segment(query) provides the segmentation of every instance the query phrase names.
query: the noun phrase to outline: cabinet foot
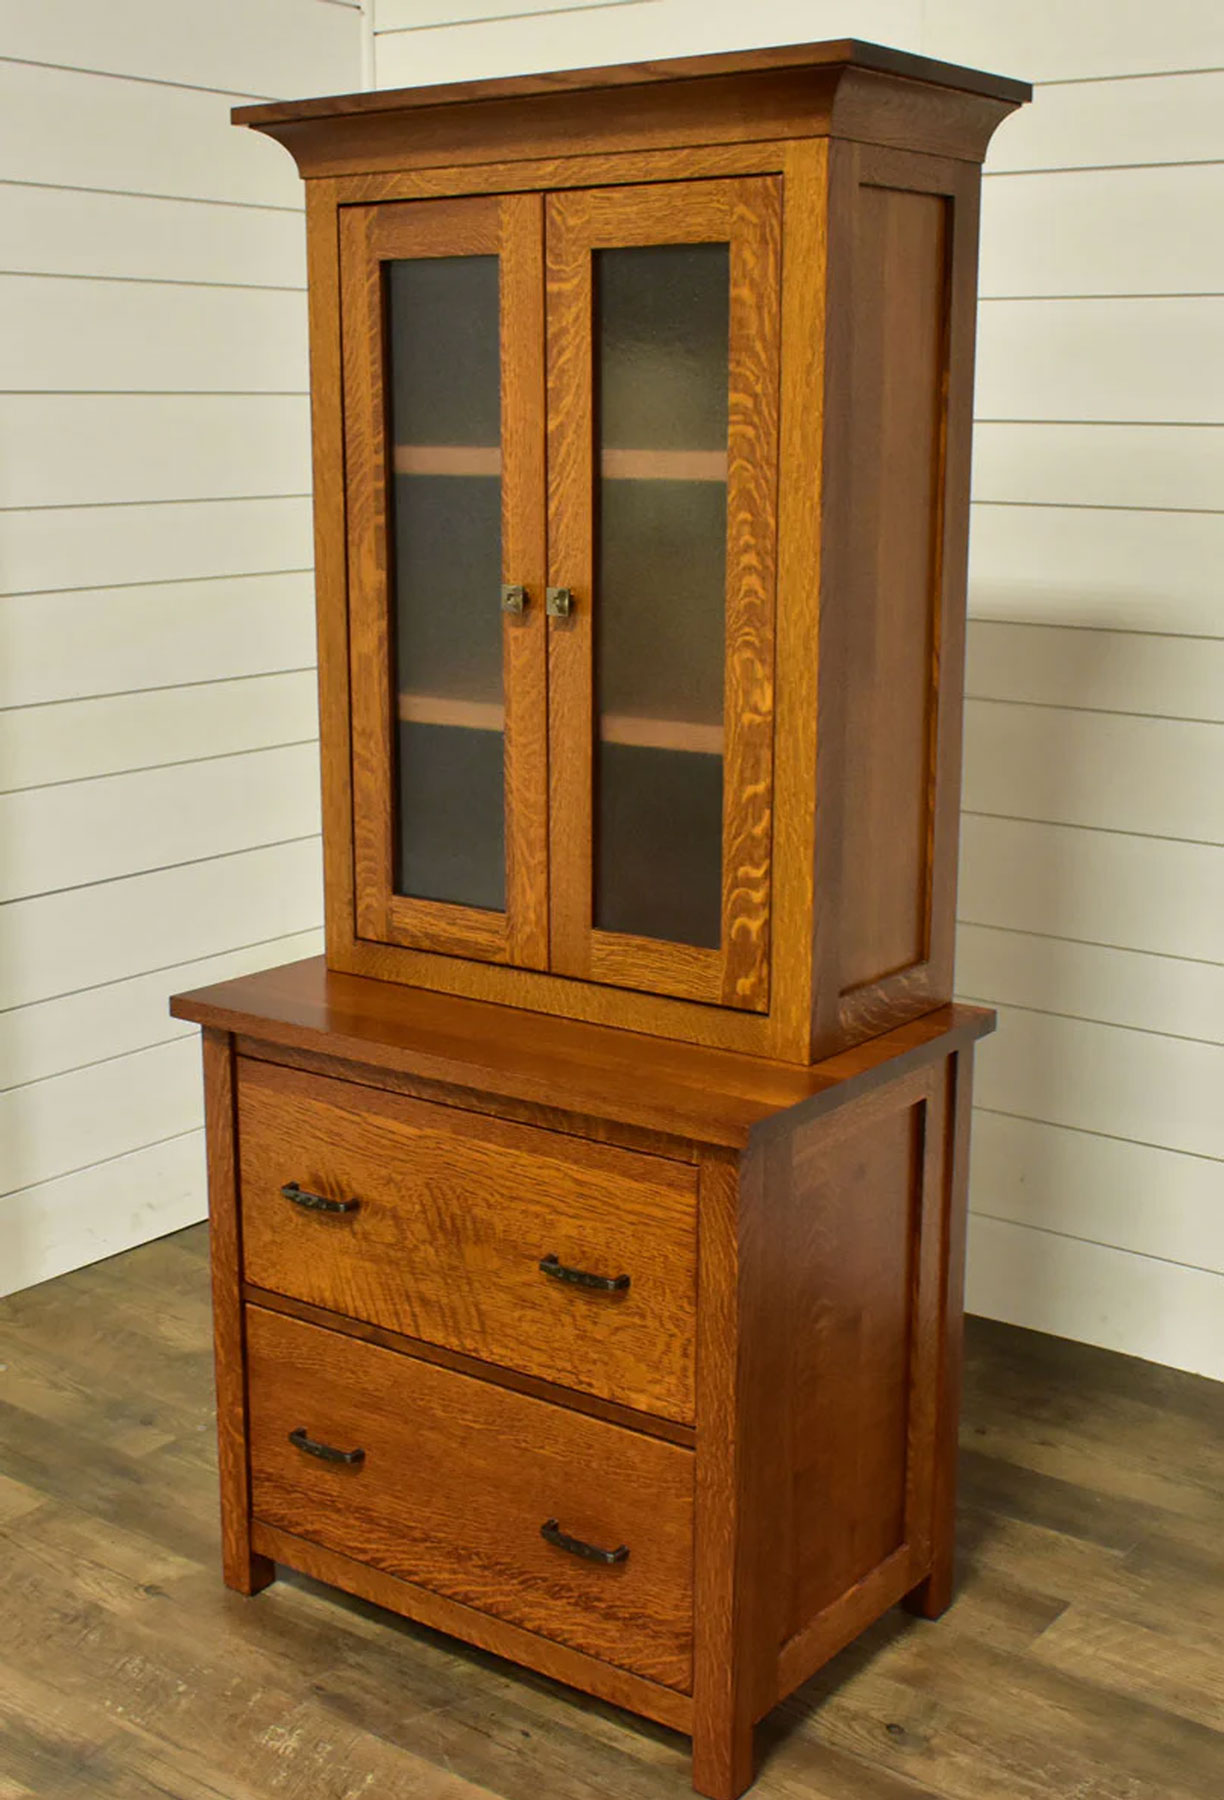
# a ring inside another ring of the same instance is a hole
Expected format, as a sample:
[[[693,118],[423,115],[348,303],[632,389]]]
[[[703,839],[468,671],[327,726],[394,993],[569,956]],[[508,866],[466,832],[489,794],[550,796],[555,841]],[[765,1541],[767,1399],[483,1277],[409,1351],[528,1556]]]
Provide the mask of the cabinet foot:
[[[225,1585],[232,1590],[248,1597],[256,1595],[274,1582],[276,1575],[276,1566],[273,1560],[258,1553],[246,1552],[225,1555],[223,1573]]]
[[[927,1578],[906,1595],[903,1602],[906,1609],[914,1615],[931,1620],[939,1618],[951,1606],[955,1589],[955,1571],[953,1559],[949,1557],[938,1560]]]
[[[697,1729],[693,1739],[692,1764],[692,1785],[695,1792],[709,1800],[737,1800],[752,1784],[755,1774],[753,1725],[729,1720],[725,1725]]]

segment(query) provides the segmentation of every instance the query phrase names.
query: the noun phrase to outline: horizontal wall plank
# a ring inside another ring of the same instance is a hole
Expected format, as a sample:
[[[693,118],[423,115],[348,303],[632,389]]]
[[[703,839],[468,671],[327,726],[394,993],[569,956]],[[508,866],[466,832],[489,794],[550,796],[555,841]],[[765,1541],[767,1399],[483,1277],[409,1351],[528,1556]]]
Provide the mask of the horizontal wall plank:
[[[1224,505],[1224,426],[1082,424],[1022,421],[1002,423],[981,422],[974,429],[973,494],[978,501],[1158,509],[1219,511]]]
[[[0,1093],[0,1140],[6,1145],[0,1195],[33,1185],[196,1128],[201,1122],[201,1084],[198,1043],[188,1037]]]
[[[1224,563],[1224,514],[1182,514],[1065,507],[1015,507],[986,502],[973,506],[969,605],[974,617],[1214,637],[1224,636],[1224,606],[1218,574]]]
[[[6,847],[0,874],[0,900],[19,899],[302,837],[319,830],[318,753],[313,743],[0,796],[0,840]]]
[[[320,841],[312,838],[218,858],[209,862],[164,869],[91,888],[78,888],[0,907],[0,1007],[25,1005],[227,951],[234,945],[287,937],[319,928],[323,913]]]
[[[985,301],[980,308],[975,414],[984,419],[1205,423],[1224,423],[1224,298],[1179,297],[1173,298],[1022,299]]]
[[[125,1055],[175,1037],[195,1035],[196,1027],[169,1017],[168,1002],[170,995],[323,952],[322,932],[314,930],[257,944],[27,1006],[0,1011],[0,1089],[45,1079],[99,1060]]]
[[[0,60],[0,166],[7,181],[223,201],[239,205],[302,208],[302,184],[291,158],[272,141],[230,125],[228,97],[173,86]],[[62,129],[57,122],[71,118],[73,130]]]
[[[982,217],[980,292],[983,297],[1177,294],[1224,294],[1224,233],[1218,227],[1224,212],[1224,162],[1194,166],[1132,168],[1016,175],[990,186]]]
[[[1008,0],[924,0],[921,47],[928,54],[1041,82],[1219,67],[1219,20],[1214,8],[1202,0],[1164,0],[1158,7],[1149,0],[1082,0],[1070,7],[1062,0],[1030,0],[1021,7]]]
[[[313,581],[310,572],[278,574],[0,597],[0,706],[12,707],[53,702],[65,697],[111,694],[191,681],[212,681],[311,666],[315,655]]]
[[[1066,709],[1042,709],[1006,702],[974,700],[967,703],[964,800],[967,810],[1117,831],[1145,833],[1224,845],[1224,725]]]
[[[970,815],[963,819],[959,914],[964,921],[1209,962],[1224,962],[1224,851],[1216,847],[1069,827]]]
[[[998,1033],[982,1046],[975,1088],[977,1102],[985,1108],[1215,1159],[1224,1159],[1224,1044],[1206,1044],[1080,1020],[1002,1008]]]
[[[6,1253],[0,1264],[0,1293],[14,1292],[199,1221],[207,1212],[204,1136],[200,1128],[168,1141],[155,1143],[116,1158],[30,1188],[9,1194],[0,1203],[0,1228]]]
[[[1082,630],[972,620],[968,631],[967,692],[975,698],[1224,721],[1224,638],[1209,640],[1108,631]]]
[[[1089,1343],[1222,1380],[1224,1376],[1224,1277],[1005,1222],[975,1217],[970,1220],[967,1305],[973,1313]]]
[[[214,0],[189,26],[180,9],[161,0],[110,0],[101,8],[91,0],[41,0],[33,7],[20,0],[0,0],[0,38],[6,58],[99,71],[266,97],[353,89],[360,85],[360,26],[348,8],[315,6],[307,15],[299,0]]]
[[[70,279],[0,274],[0,391],[93,392],[307,392],[306,302],[304,293]]]
[[[373,0],[373,26],[375,33],[415,30],[435,26],[447,26],[473,21],[483,22],[495,18],[519,16],[529,12],[533,15],[570,11],[580,6],[590,9],[592,0]],[[600,7],[631,3],[635,0],[594,0]]]
[[[885,44],[914,43],[919,22],[913,0],[856,0],[851,12],[842,0],[777,0],[751,14],[727,0],[699,5],[687,0],[659,4],[649,0],[630,5],[587,4],[575,11],[537,13],[525,0],[519,17],[484,17],[460,24],[442,24],[413,31],[380,32],[375,35],[375,86],[385,88],[548,70],[567,69],[724,51],[731,47],[814,41],[848,34]]]
[[[301,495],[311,492],[309,410],[306,396],[207,394],[12,394],[4,399],[6,429],[0,443],[0,509]]]
[[[1224,115],[1224,70],[1206,72],[1149,76],[1139,79],[1097,80],[1042,87],[1033,104],[1010,116],[992,140],[986,162],[988,210],[1000,185],[989,177],[1008,171],[1118,165],[1160,165],[1221,158],[1221,119]]]
[[[314,672],[307,671],[228,682],[208,683],[95,699],[67,700],[56,704],[0,711],[0,792],[79,780],[304,741],[317,738],[317,693]]]
[[[1018,1006],[1166,1034],[1224,1043],[1224,965],[1203,963],[964,923],[957,932],[956,988],[959,996],[970,1001]]]
[[[978,1110],[974,1115],[971,1163],[971,1207],[979,1214],[1216,1272],[1224,1272],[1224,1207],[1219,1202],[1224,1171],[1212,1160]]]
[[[0,592],[12,594],[101,585],[125,586],[135,583],[299,570],[313,566],[312,503],[305,497],[165,503],[139,509],[130,505],[23,509],[5,514],[0,555]]]
[[[33,273],[227,285],[305,288],[304,224],[300,214],[165,198],[26,186],[0,180],[0,235],[7,269]]]

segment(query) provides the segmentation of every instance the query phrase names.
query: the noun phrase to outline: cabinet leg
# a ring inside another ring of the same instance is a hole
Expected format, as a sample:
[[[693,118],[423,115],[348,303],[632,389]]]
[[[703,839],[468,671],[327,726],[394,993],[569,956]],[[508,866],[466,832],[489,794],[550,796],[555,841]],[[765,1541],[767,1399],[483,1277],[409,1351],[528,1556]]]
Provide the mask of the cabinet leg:
[[[951,1605],[955,1589],[955,1569],[954,1544],[937,1547],[935,1563],[930,1574],[905,1597],[904,1604],[907,1610],[920,1617],[933,1620],[939,1618]]]
[[[755,1771],[753,1726],[740,1718],[731,1717],[698,1725],[694,1731],[692,1760],[692,1787],[708,1800],[737,1800],[753,1782]]]
[[[227,1538],[223,1545],[223,1578],[226,1586],[232,1590],[249,1597],[259,1593],[276,1579],[276,1566],[273,1560],[252,1550],[240,1543],[230,1543]]]

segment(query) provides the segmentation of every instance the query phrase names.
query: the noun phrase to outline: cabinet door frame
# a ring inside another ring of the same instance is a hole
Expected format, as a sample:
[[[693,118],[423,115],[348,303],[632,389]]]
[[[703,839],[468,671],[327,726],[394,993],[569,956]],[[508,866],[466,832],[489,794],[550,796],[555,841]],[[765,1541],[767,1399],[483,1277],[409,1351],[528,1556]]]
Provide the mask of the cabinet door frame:
[[[754,1012],[769,1010],[769,988],[778,452],[781,314],[781,181],[773,175],[723,180],[691,180],[554,192],[547,197],[549,585],[571,589],[576,607],[570,619],[549,621],[548,667],[550,754],[550,967],[555,974]],[[730,321],[721,930],[720,948],[705,948],[601,930],[593,926],[594,802],[595,480],[593,255],[596,249],[705,242],[730,244]]]
[[[355,923],[358,939],[542,970],[548,967],[547,721],[544,610],[546,554],[543,197],[537,193],[387,202],[340,207],[341,324],[346,472]],[[391,431],[386,397],[387,325],[383,264],[394,260],[479,254],[499,256],[502,581],[528,590],[524,613],[502,613],[506,902],[505,912],[400,895],[394,886],[396,728],[398,705],[392,658]]]

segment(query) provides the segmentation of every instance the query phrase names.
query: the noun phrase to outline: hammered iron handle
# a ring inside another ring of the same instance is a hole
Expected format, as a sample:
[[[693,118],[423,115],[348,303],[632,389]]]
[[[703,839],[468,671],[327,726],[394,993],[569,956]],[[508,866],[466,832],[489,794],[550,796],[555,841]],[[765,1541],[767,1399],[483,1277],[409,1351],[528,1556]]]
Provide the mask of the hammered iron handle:
[[[578,1557],[604,1565],[613,1565],[626,1562],[629,1555],[629,1547],[623,1544],[612,1551],[598,1547],[564,1533],[560,1528],[557,1520],[553,1518],[544,1522],[540,1528],[541,1536],[552,1545]]]
[[[561,1264],[557,1256],[550,1253],[541,1259],[538,1266],[541,1272],[553,1279],[593,1291],[608,1293],[626,1292],[630,1287],[631,1279],[628,1274],[621,1274],[614,1277],[603,1276]]]
[[[359,1199],[338,1200],[302,1189],[297,1182],[288,1182],[280,1190],[283,1197],[304,1209],[332,1214],[351,1215],[359,1209],[360,1203]]]
[[[358,1466],[365,1461],[365,1451],[362,1447],[346,1451],[312,1439],[302,1427],[289,1432],[289,1441],[298,1449],[323,1461],[352,1466]]]

